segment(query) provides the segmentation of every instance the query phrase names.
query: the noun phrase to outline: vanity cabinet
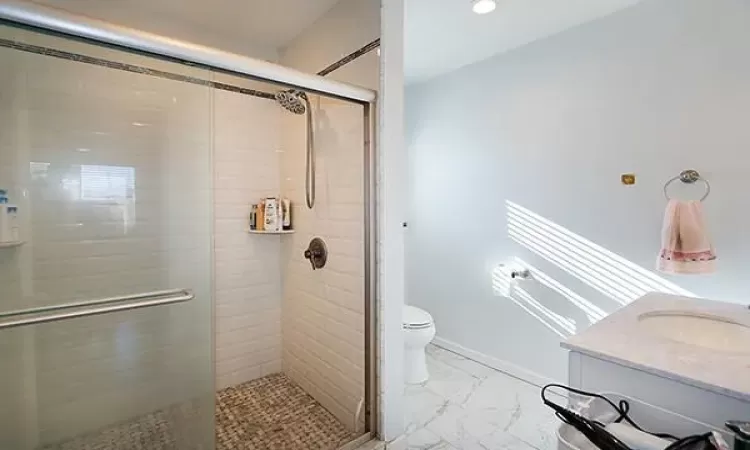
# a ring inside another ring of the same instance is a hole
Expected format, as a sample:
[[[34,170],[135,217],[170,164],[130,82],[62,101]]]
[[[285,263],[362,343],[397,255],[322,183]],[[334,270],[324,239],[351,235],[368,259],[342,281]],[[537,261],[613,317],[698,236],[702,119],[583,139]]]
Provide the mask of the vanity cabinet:
[[[562,347],[569,350],[569,385],[591,392],[609,392],[631,397],[723,430],[726,420],[750,420],[750,311],[743,305],[657,293],[651,293],[625,306],[562,343]]]
[[[750,420],[750,400],[743,399],[709,390],[667,377],[658,375],[572,350],[569,354],[569,384],[573,387],[592,392],[612,392],[632,397],[718,428],[723,428],[726,421],[732,419]]]

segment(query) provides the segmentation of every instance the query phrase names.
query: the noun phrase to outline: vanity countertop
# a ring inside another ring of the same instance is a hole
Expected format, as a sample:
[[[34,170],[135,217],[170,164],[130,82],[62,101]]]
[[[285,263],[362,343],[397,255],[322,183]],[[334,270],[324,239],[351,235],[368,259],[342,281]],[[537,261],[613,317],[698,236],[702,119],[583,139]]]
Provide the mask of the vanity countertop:
[[[644,315],[666,313],[721,317],[746,327],[750,327],[750,310],[746,306],[693,298],[654,293],[644,296],[562,343],[562,347],[567,349],[678,381],[704,389],[750,402],[750,340],[746,344],[747,351],[726,352],[681,342],[643,328],[641,320]],[[701,333],[701,328],[681,330],[685,333]]]

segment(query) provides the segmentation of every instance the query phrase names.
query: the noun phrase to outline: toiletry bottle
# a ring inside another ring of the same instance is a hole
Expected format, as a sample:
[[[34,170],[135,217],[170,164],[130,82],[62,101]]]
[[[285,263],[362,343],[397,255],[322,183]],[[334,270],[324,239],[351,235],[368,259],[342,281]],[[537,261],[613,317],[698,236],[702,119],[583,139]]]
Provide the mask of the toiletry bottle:
[[[12,236],[10,226],[10,220],[8,212],[8,207],[7,203],[0,203],[0,242],[10,242]]]
[[[280,230],[279,203],[277,198],[270,197],[265,199],[265,217],[264,228],[266,231],[270,231],[274,232]]]
[[[291,201],[287,198],[282,198],[281,202],[282,206],[282,220],[283,230],[292,230],[292,219],[291,214],[292,216]]]
[[[265,204],[263,200],[258,204],[256,214],[256,231],[265,231],[264,225],[265,217]]]
[[[15,205],[6,205],[8,226],[9,230],[10,237],[9,241],[16,242],[20,241],[20,232],[18,216],[18,207]]]
[[[7,190],[0,189],[0,242],[9,242],[13,240],[12,235],[9,211],[8,210],[10,205],[8,203]]]
[[[255,230],[257,226],[256,223],[256,218],[258,206],[257,204],[253,204],[250,209],[249,222],[249,227],[251,230]]]

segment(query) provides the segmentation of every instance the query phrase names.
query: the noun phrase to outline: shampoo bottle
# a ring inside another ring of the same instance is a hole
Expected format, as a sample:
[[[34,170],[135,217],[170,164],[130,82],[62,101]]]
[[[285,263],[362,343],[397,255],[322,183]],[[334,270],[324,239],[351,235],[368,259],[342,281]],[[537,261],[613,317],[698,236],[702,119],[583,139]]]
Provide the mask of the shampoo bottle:
[[[257,217],[258,205],[254,203],[251,207],[249,217],[249,226],[250,230],[256,230],[257,225],[257,220],[256,215]]]
[[[292,230],[292,219],[291,215],[292,213],[290,200],[287,198],[282,198],[281,202],[282,210],[282,222],[283,230]]]
[[[265,222],[264,228],[266,231],[275,232],[281,230],[280,210],[279,205],[279,200],[276,198],[272,198],[270,197],[265,199]]]
[[[265,202],[261,201],[257,206],[256,217],[256,231],[264,231],[265,211]]]
[[[20,230],[18,218],[18,207],[14,205],[6,205],[7,215],[7,219],[9,231],[10,241],[15,242],[20,241]]]

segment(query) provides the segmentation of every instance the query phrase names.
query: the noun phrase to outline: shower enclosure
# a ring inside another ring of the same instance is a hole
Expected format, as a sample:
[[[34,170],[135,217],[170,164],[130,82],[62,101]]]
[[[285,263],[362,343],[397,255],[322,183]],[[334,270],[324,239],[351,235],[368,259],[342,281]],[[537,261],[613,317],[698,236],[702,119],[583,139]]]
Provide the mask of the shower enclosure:
[[[18,211],[19,239],[0,245],[0,449],[93,449],[334,448],[373,431],[374,259],[371,121],[374,95],[369,91],[214,50],[190,46],[48,10],[0,5],[0,182]],[[291,198],[293,229],[283,234],[249,232],[249,205],[276,195]],[[293,114],[276,103],[277,94],[293,88],[308,97],[314,129],[308,131],[307,116]],[[313,271],[304,254],[312,238],[322,238],[329,252],[326,267]],[[314,131],[317,198],[312,209],[307,208],[310,168],[307,138]]]

